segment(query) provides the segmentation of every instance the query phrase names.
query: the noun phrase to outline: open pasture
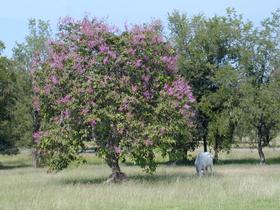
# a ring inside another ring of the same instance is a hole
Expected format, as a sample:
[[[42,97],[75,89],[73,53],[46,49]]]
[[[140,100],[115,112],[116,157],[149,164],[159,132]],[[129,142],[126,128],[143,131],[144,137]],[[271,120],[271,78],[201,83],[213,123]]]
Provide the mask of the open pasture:
[[[45,209],[140,209],[211,209],[215,210],[236,209],[258,210],[269,209],[280,209],[280,174],[279,149],[267,149],[266,152],[269,164],[264,166],[259,165],[256,151],[247,149],[235,149],[229,154],[221,154],[221,163],[214,166],[214,174],[199,178],[195,174],[195,168],[191,165],[173,166],[161,163],[154,175],[146,175],[139,167],[122,164],[123,171],[129,176],[129,181],[121,184],[103,184],[110,172],[109,168],[92,154],[87,155],[88,163],[77,168],[72,167],[56,174],[47,174],[45,168],[33,169],[30,165],[31,160],[29,154],[22,154],[15,156],[0,156],[1,167],[0,172],[0,209],[16,209],[20,210]]]

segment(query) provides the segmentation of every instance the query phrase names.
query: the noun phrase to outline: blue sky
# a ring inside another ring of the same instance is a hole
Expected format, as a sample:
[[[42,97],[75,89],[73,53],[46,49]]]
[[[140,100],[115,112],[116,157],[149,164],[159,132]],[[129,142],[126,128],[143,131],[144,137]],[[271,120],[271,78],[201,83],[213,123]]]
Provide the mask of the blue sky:
[[[15,45],[15,42],[23,42],[25,36],[28,32],[27,28],[28,19],[33,18],[49,20],[53,29],[55,29],[58,17],[69,16],[76,18],[81,18],[86,14],[100,18],[107,18],[109,23],[114,24],[119,27],[123,27],[124,23],[133,24],[147,22],[154,18],[160,19],[166,24],[168,14],[175,9],[188,14],[189,16],[200,13],[210,16],[216,14],[220,15],[224,14],[227,7],[234,7],[239,13],[243,14],[245,19],[249,19],[256,23],[260,22],[263,18],[268,17],[270,13],[280,7],[280,0],[192,0],[140,0],[138,1],[126,0],[79,0],[0,0],[0,40],[6,44],[6,49],[3,54],[7,56],[12,56],[12,49]]]

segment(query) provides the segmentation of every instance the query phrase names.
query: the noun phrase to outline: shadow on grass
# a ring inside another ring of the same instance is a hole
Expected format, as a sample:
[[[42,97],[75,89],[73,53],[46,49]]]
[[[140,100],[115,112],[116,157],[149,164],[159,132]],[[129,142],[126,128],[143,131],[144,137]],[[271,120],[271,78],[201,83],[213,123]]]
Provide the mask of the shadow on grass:
[[[170,161],[162,162],[164,161],[158,162],[157,161],[157,165],[175,166],[193,166],[195,161],[196,160],[177,160],[175,161]],[[132,167],[134,166],[139,167],[138,165],[133,163],[134,162],[123,162],[122,164],[126,165],[127,166],[132,166]]]
[[[128,175],[128,181],[125,182],[129,182],[146,183],[156,183],[163,182],[168,183],[175,182],[182,179],[187,179],[195,176],[194,174],[178,175],[152,175],[146,174],[148,175]],[[88,178],[84,177],[76,177],[74,178],[68,178],[58,181],[62,184],[64,184],[69,185],[67,184],[74,185],[79,184],[83,185],[100,184],[105,184],[108,177],[90,178],[89,176]]]
[[[159,183],[164,184],[179,182],[181,180],[185,180],[198,179],[201,177],[199,177],[194,173],[175,173],[177,172],[170,174],[153,174],[155,175],[146,174],[128,175],[128,181],[122,182],[125,183],[130,183],[130,182],[142,184],[148,183],[149,184],[155,184]],[[106,184],[107,177],[89,178],[91,177],[74,177],[70,178],[66,178],[62,180],[59,180],[59,183],[65,185],[77,185],[75,184],[81,185],[102,184]],[[219,177],[223,175],[218,173],[213,173],[215,174],[208,174],[203,177],[202,178]]]
[[[0,163],[0,170],[6,170],[20,168],[26,168],[32,166],[29,164],[22,164],[8,165],[1,165]]]
[[[260,162],[260,160],[255,158],[243,158],[241,159],[223,159],[218,161],[214,161],[214,165],[218,165],[235,164],[259,164]],[[181,160],[174,162],[167,162],[164,164],[168,165],[172,165],[193,166],[195,161],[194,159],[192,160]],[[278,158],[267,158],[266,161],[267,164],[280,164],[280,157],[276,157]]]
[[[268,164],[280,164],[280,157],[276,157],[278,158],[268,158],[267,161]]]
[[[133,175],[129,176],[129,181],[137,182],[142,183],[160,183],[158,182],[170,183],[175,182],[181,180],[191,179],[195,177],[196,177],[194,173],[173,173],[171,174],[159,174],[151,175],[147,174],[139,175]]]
[[[70,185],[68,184],[73,185],[79,184],[86,185],[97,184],[101,184],[106,183],[104,182],[108,179],[105,177],[93,178],[87,177],[89,178],[85,177],[74,177],[72,178],[66,178],[62,180],[58,181],[60,182],[60,184]]]
[[[259,164],[260,162],[260,160],[259,159],[251,158],[244,158],[242,159],[232,159],[220,160],[216,163],[217,165],[232,164]],[[267,158],[266,161],[267,164],[280,164],[280,157],[276,157],[278,158]]]
[[[215,164],[219,165],[232,164],[258,164],[259,162],[259,160],[258,159],[250,158],[247,158],[243,159],[232,159],[220,160],[215,163]]]
[[[218,165],[235,164],[259,164],[260,162],[261,161],[257,158],[243,158],[241,159],[223,159],[216,161],[214,159],[214,165]],[[194,166],[195,159],[190,159],[192,160],[184,160],[170,161],[157,163],[158,165],[175,166]],[[280,157],[276,157],[272,158],[267,158],[266,161],[267,164],[280,164]],[[126,162],[125,165],[130,166],[138,166],[130,162]]]
[[[31,161],[32,160],[26,159],[12,159],[8,160],[0,160],[0,170],[7,170],[21,168],[27,168],[32,166]]]

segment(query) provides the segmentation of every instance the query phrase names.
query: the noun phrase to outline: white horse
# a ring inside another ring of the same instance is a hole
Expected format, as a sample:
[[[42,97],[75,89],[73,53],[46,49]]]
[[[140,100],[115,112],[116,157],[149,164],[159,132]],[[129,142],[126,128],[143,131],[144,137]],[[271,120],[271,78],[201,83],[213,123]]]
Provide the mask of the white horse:
[[[213,163],[213,155],[211,153],[207,152],[202,152],[198,154],[196,158],[195,163],[197,175],[201,176],[206,174],[209,168],[211,169],[211,173],[212,173]]]

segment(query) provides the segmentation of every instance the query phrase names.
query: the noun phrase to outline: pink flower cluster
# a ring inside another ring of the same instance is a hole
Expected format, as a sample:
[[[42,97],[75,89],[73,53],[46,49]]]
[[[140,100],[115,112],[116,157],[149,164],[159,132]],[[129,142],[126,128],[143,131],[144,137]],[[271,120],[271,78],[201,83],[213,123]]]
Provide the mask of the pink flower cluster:
[[[172,96],[178,99],[178,100],[182,100],[183,98],[187,97],[190,102],[195,102],[195,98],[193,97],[191,88],[185,80],[181,78],[177,79],[178,80],[173,81],[171,85],[166,84],[164,85],[164,89],[170,97],[171,96]]]
[[[58,105],[59,104],[67,104],[71,102],[72,101],[72,97],[69,95],[67,95],[61,98],[56,101]]]
[[[62,115],[64,119],[68,119],[70,116],[70,111],[67,109],[63,111],[62,114]]]
[[[64,62],[66,58],[66,53],[62,52],[50,51],[49,53],[52,60],[51,65],[52,68],[62,70],[64,67]]]
[[[37,144],[41,143],[40,142],[40,140],[43,136],[44,137],[48,135],[48,132],[46,131],[37,131],[33,133],[32,136],[34,138],[34,142]]]
[[[51,78],[51,80],[54,85],[58,84],[58,79],[56,75],[51,75],[50,80]]]
[[[94,118],[93,120],[92,120],[89,122],[92,127],[96,126],[97,122]]]
[[[195,99],[192,93],[191,87],[188,84],[184,79],[180,78],[176,79],[178,80],[173,81],[171,85],[165,84],[164,87],[165,92],[170,96],[174,97],[174,99],[175,99],[173,103],[175,108],[178,109],[181,115],[188,117],[194,114],[193,113],[190,109],[191,109],[190,103],[194,103],[195,101]]]
[[[129,101],[125,100],[124,100],[120,107],[119,106],[118,111],[123,112],[128,110],[129,106]]]
[[[162,56],[161,59],[161,61],[165,63],[167,66],[169,70],[174,71],[176,70],[177,57],[175,56]]]
[[[117,155],[120,155],[122,151],[120,147],[118,146],[114,146],[114,150]]]

